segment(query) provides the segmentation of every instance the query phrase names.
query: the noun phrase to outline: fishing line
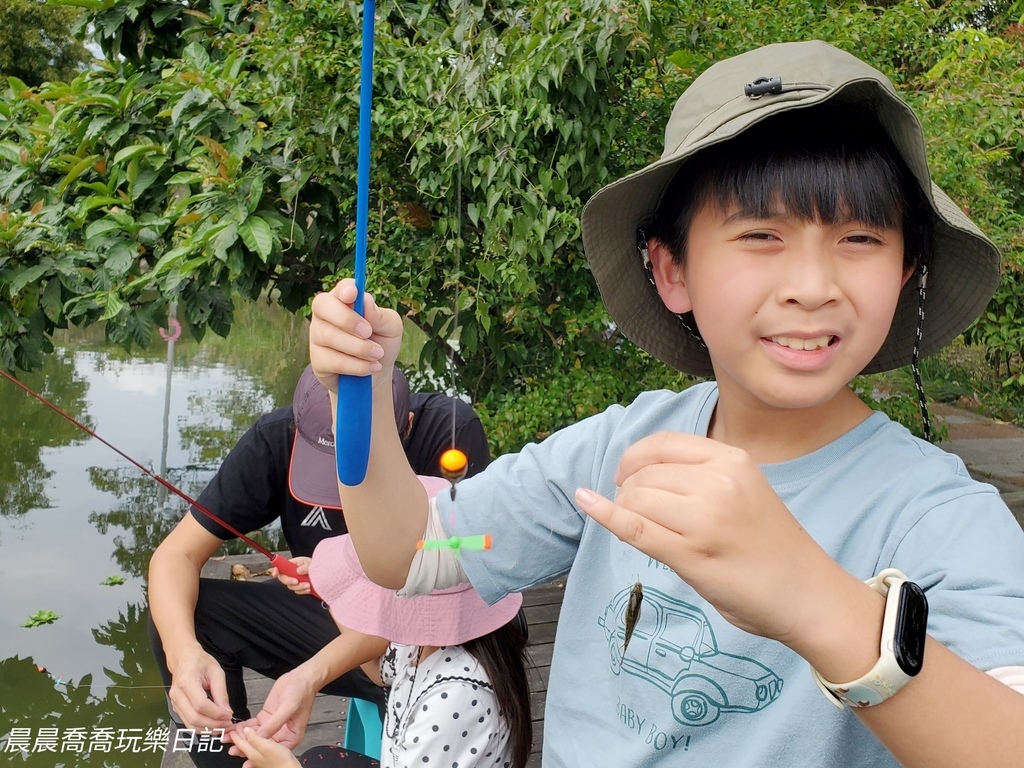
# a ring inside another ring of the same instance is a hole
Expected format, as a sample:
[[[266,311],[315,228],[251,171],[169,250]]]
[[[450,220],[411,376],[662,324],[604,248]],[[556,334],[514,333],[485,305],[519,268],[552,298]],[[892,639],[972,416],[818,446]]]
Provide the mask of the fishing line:
[[[114,685],[98,686],[105,690],[109,690],[113,689],[122,690],[131,690],[154,689],[166,690],[167,686],[160,684],[158,685]],[[37,665],[37,671],[45,675],[55,682],[53,688],[57,689],[61,686],[66,688],[70,685],[75,685],[74,681],[70,679],[66,680],[60,677],[53,675],[45,666]],[[89,697],[96,702],[100,701],[99,697],[92,692],[90,683],[89,692]],[[233,718],[233,722],[238,722],[239,720]]]
[[[461,342],[459,319],[460,292],[462,276],[461,269],[461,257],[463,234],[462,176],[463,154],[463,140],[461,120],[461,99],[455,98],[455,176],[456,222],[454,248],[455,265],[453,285],[453,307],[450,340],[448,344],[448,369],[452,402],[451,419],[451,448],[442,454],[440,468],[443,476],[451,483],[450,496],[454,505],[457,485],[468,472],[468,457],[456,447],[458,392],[456,369],[456,343]],[[452,549],[457,556],[460,550],[490,550],[493,542],[490,533],[466,536],[452,536],[447,539],[431,540],[420,540],[417,544],[417,549]],[[453,59],[465,100],[469,100],[465,83],[464,50]],[[466,2],[460,5],[460,26],[465,34],[467,28],[465,24]],[[451,530],[455,528],[455,514],[453,506],[449,521]]]
[[[309,582],[308,576],[298,575],[296,566],[282,555],[273,553],[223,520],[186,493],[136,460],[51,402],[15,378],[5,370],[0,369],[0,374],[31,396],[102,443],[150,477],[229,532],[233,534],[250,547],[269,559],[271,564],[283,573],[304,582]]]
[[[452,484],[450,489],[451,499],[455,500],[457,483],[464,478],[468,470],[468,458],[456,445],[458,386],[456,370],[456,344],[461,342],[459,319],[460,288],[461,284],[462,216],[462,165],[463,161],[461,117],[461,100],[455,98],[455,197],[456,221],[454,247],[455,266],[453,280],[453,309],[448,342],[448,368],[451,404],[450,448],[441,455],[440,466],[442,474]],[[451,60],[457,74],[461,68],[461,54]],[[460,6],[460,26],[464,28],[465,3]],[[461,78],[463,95],[465,95],[464,78]],[[454,528],[454,510],[450,522]]]
[[[450,449],[443,454],[441,460],[441,472],[452,484],[450,492],[452,501],[455,502],[456,486],[468,471],[468,459],[464,453],[456,447],[456,426],[458,393],[455,355],[456,333],[460,344],[461,338],[459,322],[459,306],[461,278],[462,222],[462,151],[461,106],[457,106],[455,111],[456,135],[455,139],[456,153],[456,237],[454,243],[455,267],[453,285],[453,310],[451,338],[448,344],[448,359],[452,404]],[[454,509],[450,525],[454,528]]]
[[[451,447],[455,449],[456,441],[456,404],[457,388],[455,364],[455,336],[459,331],[459,307],[461,272],[462,210],[462,178],[461,121],[460,110],[456,109],[456,118],[456,237],[454,245],[455,255],[455,277],[453,289],[453,325],[452,340],[449,344],[449,371],[453,398],[452,402],[451,423]],[[458,340],[461,342],[461,333]]]
[[[37,664],[37,671],[45,675],[54,681],[54,688],[61,686],[66,687],[70,685],[74,685],[74,681],[69,678],[67,680],[55,675],[44,666]],[[105,689],[166,689],[165,685],[108,685],[106,686],[99,686]],[[95,694],[91,693],[91,683],[90,686],[90,696],[98,701],[98,699]]]

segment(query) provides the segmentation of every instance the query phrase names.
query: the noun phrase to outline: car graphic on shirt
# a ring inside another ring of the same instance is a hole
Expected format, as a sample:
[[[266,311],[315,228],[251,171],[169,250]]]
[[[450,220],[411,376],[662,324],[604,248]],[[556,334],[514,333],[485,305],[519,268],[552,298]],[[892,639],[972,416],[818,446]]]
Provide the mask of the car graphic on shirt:
[[[627,651],[623,656],[625,633],[625,614],[631,587],[617,593],[598,620],[608,640],[612,671],[617,675],[625,672],[654,685],[670,696],[673,717],[682,725],[701,726],[714,722],[722,712],[751,713],[766,707],[780,695],[784,681],[768,668],[749,658],[728,654],[719,650],[712,628],[705,614],[699,608],[674,598],[656,589],[644,586],[641,608]]]

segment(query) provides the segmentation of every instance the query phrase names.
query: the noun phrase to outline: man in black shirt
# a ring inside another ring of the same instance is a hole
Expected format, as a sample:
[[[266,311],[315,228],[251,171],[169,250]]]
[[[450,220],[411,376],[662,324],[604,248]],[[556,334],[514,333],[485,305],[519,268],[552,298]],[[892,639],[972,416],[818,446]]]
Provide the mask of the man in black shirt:
[[[278,581],[257,582],[199,578],[202,567],[224,541],[235,537],[194,507],[153,553],[149,568],[150,636],[160,671],[177,716],[188,728],[223,728],[233,720],[250,718],[242,670],[249,668],[274,679],[299,666],[340,635],[335,623],[319,599],[295,594]],[[240,531],[250,532],[278,520],[293,558],[308,558],[321,539],[346,533],[338,490],[331,411],[328,395],[307,366],[296,388],[292,405],[264,415],[239,440],[197,502]],[[490,460],[485,434],[473,409],[463,401],[437,393],[410,393],[404,376],[396,369],[393,395],[397,422],[410,463],[418,474],[440,475],[440,455],[454,444],[468,456],[468,476],[481,471]],[[385,692],[369,680],[354,661],[350,670],[322,688],[323,693],[364,698],[383,706]],[[239,766],[243,760],[198,746],[191,752],[198,766]]]

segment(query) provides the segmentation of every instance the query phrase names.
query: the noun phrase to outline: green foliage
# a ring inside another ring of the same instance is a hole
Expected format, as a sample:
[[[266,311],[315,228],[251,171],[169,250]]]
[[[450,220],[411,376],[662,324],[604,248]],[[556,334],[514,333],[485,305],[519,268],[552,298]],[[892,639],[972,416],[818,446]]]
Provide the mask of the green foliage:
[[[968,329],[965,338],[984,347],[986,358],[996,376],[1003,376],[1002,385],[1006,388],[1024,389],[1024,366],[1021,361],[1024,350],[1024,272],[1008,268],[1000,285],[984,314]]]
[[[617,368],[580,362],[558,375],[525,380],[521,388],[511,391],[494,390],[486,394],[476,406],[494,455],[519,450],[526,442],[539,442],[559,429],[598,413],[611,405],[628,403],[644,390],[663,388],[679,391],[699,380],[668,368],[627,343],[629,354],[623,355]]]
[[[615,151],[621,136],[634,130],[637,109],[649,98],[636,96],[650,74],[649,41],[659,39],[659,25],[649,6],[631,6],[610,14],[607,0],[579,0],[570,3],[411,5],[381,5],[377,32],[370,274],[368,282],[381,304],[396,306],[426,334],[420,362],[444,377],[454,339],[458,384],[478,400],[491,391],[510,393],[580,364],[616,356],[604,332],[608,322],[588,270],[579,239],[578,213],[582,204],[599,187],[654,154]],[[354,193],[355,142],[340,139],[354,136],[358,103],[358,5],[312,0],[296,4],[272,3],[259,36],[266,85],[286,110],[274,116],[278,128],[286,121],[319,178],[333,178],[347,207]]]
[[[237,54],[216,59],[201,45],[189,44],[180,58],[161,68],[137,69],[127,62],[81,74],[72,81],[32,90],[13,78],[0,104],[0,343],[0,365],[37,368],[54,329],[104,321],[108,338],[127,347],[147,346],[170,301],[179,300],[193,335],[201,339],[207,328],[226,336],[233,320],[233,293],[255,298],[271,281],[307,280],[302,302],[320,284],[313,266],[317,248],[306,248],[299,278],[290,277],[290,265],[298,263],[289,250],[306,246],[332,214],[317,218],[317,194],[295,203],[286,136],[269,132],[258,107],[245,97],[254,75],[245,71]]]
[[[52,611],[46,610],[39,610],[20,625],[23,627],[30,628],[53,623],[61,617]]]
[[[932,146],[939,158],[935,165],[936,181],[957,191],[966,211],[1001,247],[1005,256],[1003,280],[986,310],[964,334],[968,342],[982,345],[995,375],[1002,378],[1002,386],[1024,394],[1024,370],[1021,359],[1024,343],[1024,207],[1021,197],[1024,159],[1024,30],[1019,27],[1007,29],[1008,40],[975,30],[962,30],[949,34],[950,51],[922,78],[928,87],[923,91],[921,106],[927,130],[935,137]]]
[[[447,381],[451,378],[486,410],[497,447],[514,448],[608,403],[629,401],[639,390],[683,380],[609,332],[610,324],[582,253],[578,221],[582,205],[598,188],[659,156],[662,128],[676,96],[712,61],[773,41],[820,38],[849,50],[887,72],[923,116],[936,179],[1007,252],[1007,281],[970,338],[1002,347],[991,359],[1014,360],[1024,234],[1024,80],[1018,2],[815,2],[779,0],[770,11],[739,0],[712,0],[697,7],[659,0],[500,0],[492,4],[392,2],[378,4],[368,284],[383,305],[396,307],[425,334],[420,364]],[[303,309],[313,293],[352,269],[361,2],[329,0],[176,3],[169,0],[76,0],[86,8],[111,61],[121,62],[40,91],[15,80],[0,100],[0,365],[37,367],[55,328],[104,320],[109,337],[129,347],[147,342],[170,300],[179,300],[193,335],[228,333],[233,293],[254,297],[274,287],[286,308]]]
[[[110,586],[118,585],[122,585],[125,583],[125,579],[121,576],[117,575],[111,575],[106,578],[100,582],[101,585]]]
[[[81,24],[83,15],[78,8],[63,7],[37,0],[5,0],[0,6],[0,78],[15,77],[35,87],[46,82],[68,80],[91,63],[94,57],[84,46],[76,29]]]
[[[913,434],[918,437],[924,438],[924,421],[910,368],[906,367],[898,370],[874,375],[857,377],[853,383],[853,391],[871,408],[885,413],[892,420],[902,424]],[[948,434],[947,426],[930,416],[931,442],[941,442]]]
[[[966,344],[963,339],[959,339],[937,354],[922,361],[921,368],[927,394],[935,400],[984,414],[997,420],[1024,426],[1024,403],[1020,395],[1020,387],[1006,384],[1006,373],[1001,367],[998,372],[986,361],[987,353],[981,345]]]

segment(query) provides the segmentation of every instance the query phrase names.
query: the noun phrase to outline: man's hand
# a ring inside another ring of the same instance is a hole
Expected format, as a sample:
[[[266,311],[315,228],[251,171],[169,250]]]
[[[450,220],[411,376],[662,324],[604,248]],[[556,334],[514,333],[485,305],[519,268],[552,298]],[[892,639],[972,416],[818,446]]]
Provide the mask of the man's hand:
[[[281,573],[276,567],[271,569],[273,578],[275,578],[287,587],[293,592],[300,595],[306,595],[311,594],[311,584],[307,581],[301,581],[291,576]],[[296,571],[299,575],[308,576],[311,558],[307,557],[297,557],[289,559],[296,567]]]
[[[224,672],[217,661],[197,644],[193,648],[178,656],[173,662],[168,657],[168,664],[173,680],[168,695],[175,710],[187,728],[199,730],[231,727],[232,711],[229,702]]]

